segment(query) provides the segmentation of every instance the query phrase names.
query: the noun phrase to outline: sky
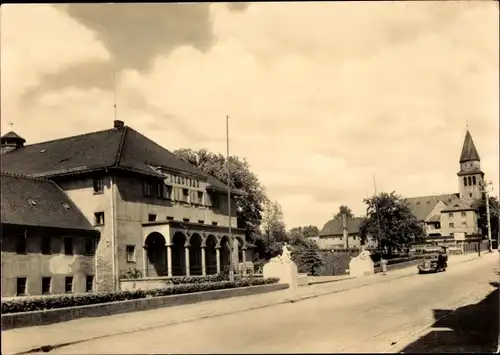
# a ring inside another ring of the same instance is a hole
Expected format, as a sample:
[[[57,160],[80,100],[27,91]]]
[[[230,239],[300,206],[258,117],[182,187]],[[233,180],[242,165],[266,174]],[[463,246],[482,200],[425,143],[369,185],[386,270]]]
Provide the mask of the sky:
[[[497,1],[473,1],[365,2],[138,4],[2,5],[0,12],[1,64],[1,132],[13,130],[31,143],[111,128],[115,117],[170,150],[181,148],[202,148],[226,154],[225,117],[230,116],[230,153],[246,159],[265,187],[269,197],[281,203],[287,228],[312,224],[320,228],[346,203],[358,217],[367,211],[363,199],[376,192],[396,192],[405,197],[458,192],[459,159],[467,124],[480,155],[483,171],[494,184],[492,193],[498,196],[499,172],[499,25]]]

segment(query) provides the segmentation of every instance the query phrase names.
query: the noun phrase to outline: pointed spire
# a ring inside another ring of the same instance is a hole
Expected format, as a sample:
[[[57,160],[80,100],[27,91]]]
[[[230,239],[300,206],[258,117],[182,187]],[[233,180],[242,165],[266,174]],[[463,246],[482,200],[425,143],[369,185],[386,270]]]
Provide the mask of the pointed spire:
[[[460,163],[471,161],[480,161],[480,158],[475,146],[471,135],[469,131],[470,130],[467,130],[462,150],[460,158]]]

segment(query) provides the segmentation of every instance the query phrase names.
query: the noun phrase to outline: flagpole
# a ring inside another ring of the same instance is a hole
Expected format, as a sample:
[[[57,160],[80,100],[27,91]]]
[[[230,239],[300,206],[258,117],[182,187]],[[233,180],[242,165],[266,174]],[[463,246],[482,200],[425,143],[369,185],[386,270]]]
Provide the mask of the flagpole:
[[[226,141],[227,155],[226,159],[227,173],[227,184],[228,196],[227,194],[228,202],[228,217],[229,225],[228,230],[230,247],[229,268],[229,280],[234,282],[234,274],[233,255],[233,251],[234,245],[232,236],[231,215],[231,201],[230,197],[231,189],[230,182],[231,174],[230,176],[229,155],[229,117],[230,116],[226,115]]]

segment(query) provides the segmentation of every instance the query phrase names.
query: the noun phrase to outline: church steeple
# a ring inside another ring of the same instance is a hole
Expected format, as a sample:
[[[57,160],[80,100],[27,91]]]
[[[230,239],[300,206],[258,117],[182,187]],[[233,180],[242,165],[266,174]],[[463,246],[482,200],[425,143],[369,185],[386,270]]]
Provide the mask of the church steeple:
[[[482,186],[484,182],[484,174],[481,169],[480,164],[480,158],[468,128],[467,130],[460,158],[460,170],[458,173],[460,197],[465,200],[469,200],[480,199],[482,195]]]
[[[476,148],[469,130],[467,130],[462,150],[460,158],[460,163],[469,162],[475,161],[480,162],[480,158]]]

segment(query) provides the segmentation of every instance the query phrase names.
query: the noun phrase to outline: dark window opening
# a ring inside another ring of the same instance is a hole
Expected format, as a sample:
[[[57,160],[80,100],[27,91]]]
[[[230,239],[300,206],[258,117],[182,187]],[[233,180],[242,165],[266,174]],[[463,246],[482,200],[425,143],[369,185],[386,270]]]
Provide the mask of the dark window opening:
[[[64,238],[64,254],[67,255],[73,255],[73,242],[72,238]]]
[[[27,254],[27,246],[26,237],[23,233],[23,235],[19,235],[17,240],[16,241],[16,253],[19,254]]]
[[[104,225],[105,223],[105,217],[104,212],[96,212],[95,214],[94,212],[95,218],[95,225]]]
[[[472,197],[472,193],[469,193],[469,197]]]
[[[471,177],[469,175],[468,180],[468,184],[469,186],[472,185]]]
[[[185,222],[189,222],[191,220],[188,218],[183,218],[184,223]]]
[[[182,201],[184,202],[188,202],[189,196],[189,190],[187,189],[182,189]]]
[[[94,280],[94,276],[88,275],[90,276],[86,276],[86,293],[93,292]]]
[[[474,176],[473,175],[472,180],[473,185],[476,185],[476,176]]]
[[[204,224],[204,220],[198,220],[198,223],[203,224]]]
[[[167,216],[167,220],[171,221],[174,220],[174,217],[170,216]]]
[[[467,186],[467,178],[465,177],[463,177],[464,186]]]
[[[21,296],[26,295],[26,290],[27,278],[23,277],[19,278],[17,278],[17,288],[16,292],[17,296]]]
[[[461,212],[461,216],[464,217],[466,216],[466,212]]]
[[[50,294],[51,282],[51,277],[42,277],[42,294]]]
[[[214,226],[217,226],[218,224],[218,222],[212,222],[213,227]]]
[[[219,208],[219,200],[218,195],[213,194],[211,197],[212,203],[212,207],[215,208]]]
[[[148,214],[148,221],[151,222],[155,222],[157,217],[157,215],[155,214]]]
[[[94,255],[95,251],[94,239],[89,238],[85,240],[85,254],[88,255]]]
[[[143,185],[143,193],[145,197],[151,197],[153,194],[153,185],[149,182],[144,182]]]
[[[51,237],[49,236],[42,236],[41,241],[41,250],[42,254],[51,254]]]
[[[93,181],[93,185],[94,193],[102,193],[104,190],[103,178],[101,177],[99,178],[94,178]]]
[[[65,293],[72,293],[73,291],[73,277],[65,277]]]
[[[167,185],[163,185],[162,196],[163,199],[170,200],[172,199],[172,186]]]
[[[130,263],[135,262],[135,246],[133,245],[127,245],[126,248],[126,253],[127,263],[128,261]]]
[[[197,193],[198,197],[198,203],[202,205],[204,204],[203,197],[203,193],[202,191],[198,191]]]
[[[449,223],[449,227],[452,228],[454,228],[454,223]]]

